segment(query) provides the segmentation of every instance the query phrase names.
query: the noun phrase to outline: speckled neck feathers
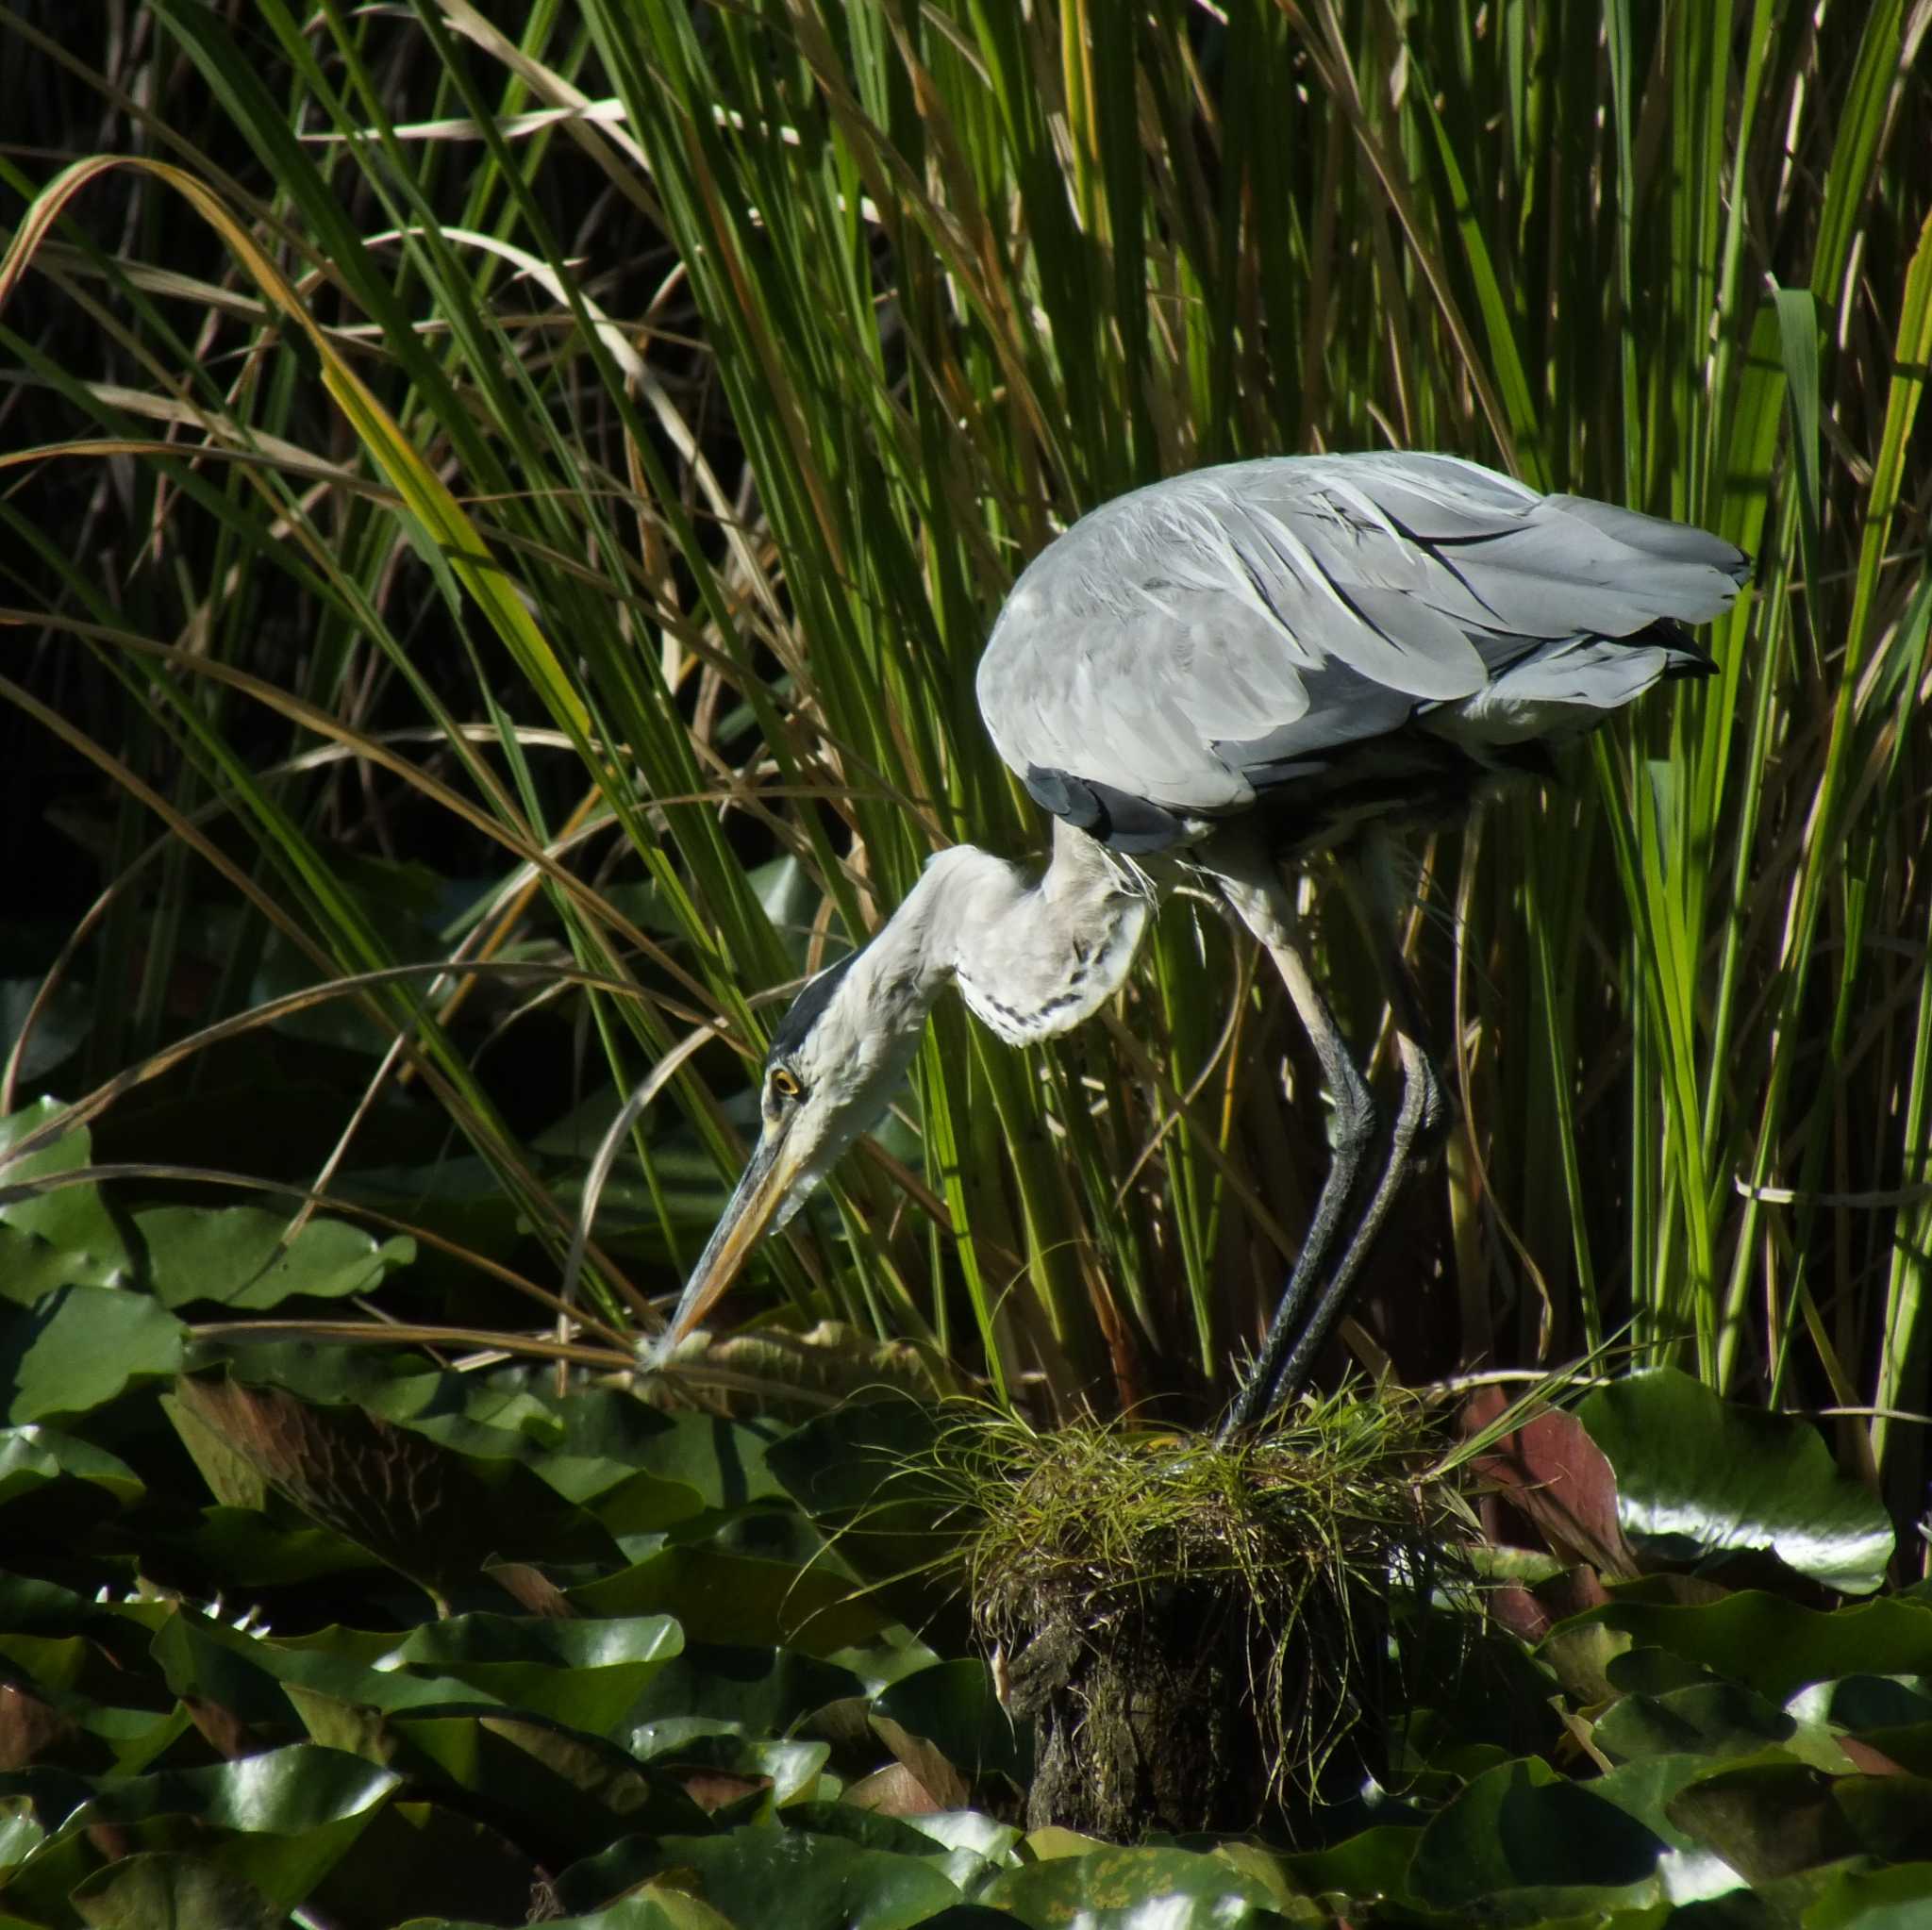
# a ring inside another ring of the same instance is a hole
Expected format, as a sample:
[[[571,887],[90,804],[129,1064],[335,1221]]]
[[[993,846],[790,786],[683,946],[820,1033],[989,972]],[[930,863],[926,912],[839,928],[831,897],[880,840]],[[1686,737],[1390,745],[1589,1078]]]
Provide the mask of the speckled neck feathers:
[[[1091,838],[1057,822],[1052,862],[1036,880],[1023,868],[968,845],[937,855],[893,920],[922,923],[928,971],[953,977],[973,1011],[1008,1043],[1024,1045],[1079,1024],[1121,987],[1131,966],[1152,906],[1139,881]]]

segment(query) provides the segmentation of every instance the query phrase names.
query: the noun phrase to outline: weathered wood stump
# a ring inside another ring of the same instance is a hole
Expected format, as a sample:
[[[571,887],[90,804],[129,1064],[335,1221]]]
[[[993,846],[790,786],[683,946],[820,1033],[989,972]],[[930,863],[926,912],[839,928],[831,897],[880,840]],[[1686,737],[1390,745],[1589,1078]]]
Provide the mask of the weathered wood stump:
[[[1035,1774],[1026,1804],[1029,1827],[1054,1823],[1121,1842],[1158,1833],[1261,1833],[1307,1840],[1316,1811],[1382,1772],[1391,1579],[1425,1535],[1429,1506],[1414,1477],[1418,1431],[1410,1409],[1342,1434],[1353,1452],[1337,1456],[1331,1436],[1303,1430],[1241,1448],[1089,1427],[1029,1438],[977,1499],[986,1522],[969,1569],[976,1625],[994,1655],[1008,1711],[1034,1725]]]

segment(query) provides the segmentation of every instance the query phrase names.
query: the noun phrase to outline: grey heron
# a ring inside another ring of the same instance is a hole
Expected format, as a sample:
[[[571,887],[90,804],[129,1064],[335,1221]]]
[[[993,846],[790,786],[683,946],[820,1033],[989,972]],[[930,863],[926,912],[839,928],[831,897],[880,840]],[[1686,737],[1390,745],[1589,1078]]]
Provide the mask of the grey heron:
[[[1220,893],[1273,958],[1315,1053],[1335,1108],[1330,1166],[1278,1309],[1226,1424],[1243,1425],[1299,1390],[1422,1144],[1441,1122],[1444,1103],[1391,929],[1380,937],[1403,1089],[1381,1175],[1351,1222],[1377,1129],[1376,1106],[1296,937],[1297,910],[1283,865],[1457,806],[1491,777],[1541,764],[1546,742],[1588,729],[1663,678],[1707,672],[1711,661],[1683,628],[1724,613],[1749,574],[1744,553],[1703,530],[1571,495],[1546,495],[1474,462],[1436,454],[1376,453],[1250,460],[1183,474],[1105,503],[1048,544],[1023,572],[999,614],[977,671],[978,706],[996,750],[1053,821],[1052,857],[1040,873],[968,844],[941,851],[869,943],[808,981],[774,1033],[763,1071],[758,1145],[661,1337],[641,1350],[645,1365],[659,1365],[713,1306],[760,1236],[785,1223],[842,1152],[881,1117],[915,1053],[930,1007],[949,983],[1001,1040],[1023,1045],[1078,1025],[1122,987],[1146,927],[1158,879],[1190,874]]]

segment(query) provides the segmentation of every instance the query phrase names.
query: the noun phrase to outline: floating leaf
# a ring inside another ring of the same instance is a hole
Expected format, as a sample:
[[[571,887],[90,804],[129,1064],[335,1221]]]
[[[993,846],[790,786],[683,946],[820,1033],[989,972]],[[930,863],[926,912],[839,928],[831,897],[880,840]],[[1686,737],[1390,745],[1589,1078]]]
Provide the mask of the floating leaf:
[[[1834,1799],[1831,1779],[1803,1763],[1766,1760],[1707,1775],[1687,1786],[1669,1802],[1668,1812],[1677,1826],[1711,1848],[1754,1886],[1853,1855],[1860,1846],[1856,1833]]]
[[[1409,1867],[1407,1883],[1418,1900],[1437,1905],[1466,1906],[1500,1891],[1598,1892],[1544,1903],[1545,1909],[1582,1909],[1590,1902],[1649,1901],[1627,1893],[1650,1882],[1665,1843],[1629,1813],[1559,1776],[1537,1757],[1501,1765],[1480,1775],[1425,1826]]]
[[[1790,1739],[1797,1724],[1782,1708],[1740,1685],[1721,1682],[1691,1685],[1657,1695],[1627,1695],[1610,1708],[1593,1724],[1592,1739],[1606,1753],[1620,1759],[1665,1755],[1743,1755]]]
[[[281,1930],[287,1920],[286,1910],[242,1879],[206,1858],[183,1853],[147,1853],[111,1864],[74,1888],[70,1899],[87,1923],[100,1930],[154,1930],[162,1925],[210,1925],[225,1930]]]
[[[1664,1367],[1597,1388],[1579,1405],[1578,1416],[1616,1470],[1620,1521],[1635,1545],[1656,1559],[1681,1562],[1742,1551],[1773,1553],[1789,1567],[1847,1593],[1870,1593],[1881,1586],[1894,1546],[1890,1522],[1877,1496],[1838,1469],[1815,1426],[1804,1420],[1724,1403],[1693,1377]]]
[[[36,1191],[27,1183],[86,1167],[92,1159],[90,1133],[77,1126],[31,1155],[8,1162],[8,1151],[63,1111],[60,1102],[48,1097],[0,1121],[0,1298],[25,1306],[64,1284],[109,1287],[129,1283],[136,1273],[132,1256],[98,1187],[90,1181]]]
[[[27,1308],[0,1313],[0,1390],[6,1390],[7,1408],[0,1422],[15,1424],[85,1412],[107,1405],[136,1380],[172,1375],[180,1366],[184,1334],[182,1323],[145,1294],[99,1286],[73,1285],[55,1289]]]
[[[565,1872],[557,1888],[567,1907],[582,1907],[653,1877],[707,1904],[739,1930],[910,1930],[959,1898],[958,1888],[929,1862],[802,1830],[752,1826],[711,1837],[667,1837],[620,1844],[613,1853]]]
[[[1637,1644],[1663,1648],[1781,1704],[1802,1686],[1860,1672],[1915,1675],[1932,1671],[1932,1607],[1907,1599],[1890,1598],[1827,1611],[1812,1609],[1761,1590],[1742,1590],[1705,1604],[1684,1606],[1658,1605],[1624,1594],[1607,1606],[1589,1611],[1556,1631],[1544,1649],[1577,1637],[1621,1636]]]
[[[682,1631],[674,1620],[661,1616],[594,1622],[475,1614],[422,1625],[385,1662],[422,1665],[439,1676],[475,1685],[499,1702],[595,1735],[609,1736],[635,1705],[642,1690],[683,1646]]]
[[[1260,1925],[1279,1921],[1269,1907],[1274,1900],[1267,1888],[1216,1857],[1174,1849],[1099,1847],[1084,1855],[1059,1856],[997,1874],[974,1901],[1033,1923],[1074,1922],[1098,1930],[1130,1930],[1137,1924],[1173,1926],[1173,1930],[1216,1930],[1230,1922]]]
[[[1932,1861],[1921,1860],[1879,1872],[1853,1871],[1838,1875],[1804,1914],[1805,1930],[1922,1930],[1932,1919]]]
[[[121,1458],[75,1435],[31,1423],[20,1427],[0,1429],[0,1505],[65,1476],[98,1486],[124,1505],[134,1503],[145,1493],[145,1484]]]
[[[294,1294],[334,1299],[373,1290],[391,1269],[408,1264],[415,1256],[415,1242],[404,1237],[379,1240],[354,1224],[327,1218],[310,1218],[291,1238],[288,1217],[247,1206],[224,1208],[160,1206],[136,1214],[135,1221],[146,1247],[152,1291],[170,1308],[206,1301],[240,1311],[269,1309]]]

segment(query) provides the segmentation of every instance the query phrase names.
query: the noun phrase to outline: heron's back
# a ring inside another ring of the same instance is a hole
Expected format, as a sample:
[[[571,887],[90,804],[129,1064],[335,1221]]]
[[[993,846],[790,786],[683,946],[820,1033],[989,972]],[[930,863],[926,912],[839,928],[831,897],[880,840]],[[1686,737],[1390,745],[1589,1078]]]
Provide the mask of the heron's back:
[[[979,705],[995,745],[1041,806],[1122,850],[1151,850],[1200,836],[1206,824],[1264,806],[1290,844],[1324,842],[1362,817],[1442,808],[1489,774],[1541,757],[1543,742],[1589,727],[1664,676],[1703,671],[1709,661],[1680,626],[1720,615],[1749,574],[1742,552],[1703,531],[1574,496],[1545,496],[1481,466],[1441,455],[1381,454],[1261,459],[1194,472],[1108,502],[1057,539],[1024,572],[1001,612],[978,670]]]

